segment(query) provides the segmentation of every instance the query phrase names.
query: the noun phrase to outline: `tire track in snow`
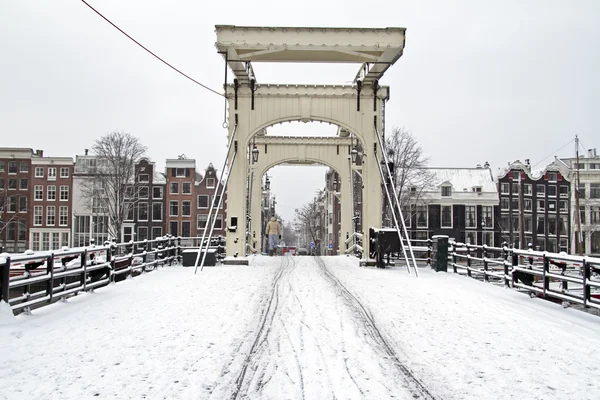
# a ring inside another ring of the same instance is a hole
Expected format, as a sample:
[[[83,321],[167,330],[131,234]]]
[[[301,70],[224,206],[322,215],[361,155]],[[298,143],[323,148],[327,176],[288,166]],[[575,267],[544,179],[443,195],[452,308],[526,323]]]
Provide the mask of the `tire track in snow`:
[[[271,288],[271,292],[267,301],[267,305],[262,314],[262,318],[259,324],[258,330],[251,347],[243,363],[239,374],[235,381],[235,387],[230,397],[232,399],[237,399],[241,396],[243,387],[247,392],[249,384],[245,386],[245,382],[252,378],[247,375],[248,368],[257,355],[260,353],[260,349],[267,339],[279,304],[279,290],[282,277],[290,273],[295,267],[295,260],[290,267],[290,261],[291,257],[285,255],[282,259],[281,267],[275,275]],[[260,376],[260,380],[257,385],[259,388],[263,387],[262,376]]]
[[[383,350],[392,361],[405,380],[408,389],[412,394],[414,399],[435,399],[424,384],[418,379],[408,367],[401,362],[394,349],[385,338],[375,322],[371,313],[354,294],[347,289],[341,282],[327,267],[321,257],[315,256],[314,258],[321,269],[324,275],[331,283],[335,287],[339,290],[341,294],[348,302],[349,306],[359,314],[363,320],[365,327],[374,341],[380,345]]]

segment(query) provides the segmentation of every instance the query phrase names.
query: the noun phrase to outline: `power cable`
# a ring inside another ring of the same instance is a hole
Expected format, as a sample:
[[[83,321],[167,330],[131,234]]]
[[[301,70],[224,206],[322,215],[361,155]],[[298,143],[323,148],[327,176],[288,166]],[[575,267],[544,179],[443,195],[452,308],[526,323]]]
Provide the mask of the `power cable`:
[[[135,43],[153,56],[166,65],[186,78],[207,90],[208,90],[220,96],[225,97],[223,94],[216,91],[210,88],[196,80],[192,78],[164,60],[153,52],[144,46],[120,28],[103,15],[84,0],[81,1],[102,18],[127,37]]]
[[[542,159],[535,164],[531,167],[532,169],[539,164],[551,156],[564,148],[573,142],[575,139],[570,140],[570,141],[560,148],[554,151],[547,156]]]

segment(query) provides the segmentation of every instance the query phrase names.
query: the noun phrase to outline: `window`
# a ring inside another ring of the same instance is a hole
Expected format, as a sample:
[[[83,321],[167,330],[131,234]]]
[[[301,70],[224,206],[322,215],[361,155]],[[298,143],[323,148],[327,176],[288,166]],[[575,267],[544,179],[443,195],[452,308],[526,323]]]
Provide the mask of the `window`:
[[[146,227],[138,227],[137,235],[138,233],[137,239],[138,241],[142,241],[148,239],[148,228]]]
[[[40,233],[38,232],[33,232],[32,235],[32,250],[35,251],[39,251],[40,249]]]
[[[43,178],[44,176],[44,168],[42,167],[35,167],[34,173],[36,178]]]
[[[181,226],[182,231],[181,234],[182,237],[190,237],[191,235],[191,222],[189,221],[182,221]]]
[[[567,232],[567,217],[565,216],[559,216],[558,219],[558,234],[561,236],[566,236]]]
[[[476,232],[474,231],[467,231],[465,234],[466,244],[476,245],[477,243],[476,236]]]
[[[141,221],[148,221],[148,203],[144,202],[140,202],[139,204],[138,202],[138,220]]]
[[[152,206],[152,221],[162,221],[163,213],[163,204],[159,202],[154,202]]]
[[[59,211],[59,225],[62,226],[67,226],[68,224],[68,207],[66,206],[60,206]]]
[[[441,206],[441,228],[452,228],[452,206]]]
[[[402,215],[404,219],[406,227],[409,228],[411,227],[411,209],[404,207],[402,210]],[[354,217],[357,218],[358,218],[358,216]]]
[[[9,179],[8,182],[8,189],[12,190],[16,190],[17,188],[17,179]]]
[[[600,224],[600,207],[592,207],[591,210],[591,217],[590,219],[592,224]]]
[[[548,180],[550,182],[557,182],[558,180],[558,173],[556,172],[547,172]]]
[[[546,251],[554,253],[556,252],[556,238],[550,238],[547,240],[547,244]]]
[[[178,221],[170,221],[169,226],[169,233],[174,236],[178,236]]]
[[[204,230],[206,227],[208,217],[207,215],[199,214],[197,217],[197,229],[200,230]]]
[[[600,199],[600,183],[591,183],[590,186],[590,198],[593,199]]]
[[[21,178],[20,181],[20,190],[27,190],[28,188],[28,179],[24,178]]]
[[[182,185],[182,194],[191,194],[191,183],[189,182],[183,182]]]
[[[209,188],[214,188],[215,186],[215,178],[207,178],[206,187]]]
[[[516,171],[511,171],[511,177],[514,179],[519,179],[520,175],[521,175],[521,171],[519,170],[514,170]]]
[[[190,216],[191,214],[191,201],[187,200],[183,200],[185,201],[182,201],[182,216]],[[183,227],[182,228],[183,230]]]
[[[43,233],[42,234],[42,247],[41,249],[42,251],[46,251],[50,249],[50,234],[49,232],[45,232]]]
[[[10,241],[15,241],[16,239],[16,224],[14,221],[8,223],[7,232],[7,240]]]
[[[223,223],[223,216],[220,214],[218,214],[216,219],[214,227],[214,229],[218,230],[222,229]],[[337,231],[340,233],[341,233],[341,231]]]
[[[559,241],[559,251],[568,253],[568,239],[566,238],[561,238]]]
[[[133,221],[134,219],[134,207],[133,203],[129,202],[124,202],[123,205],[124,209],[125,221]]]
[[[524,231],[528,233],[531,233],[533,228],[533,219],[532,215],[524,215],[523,219],[524,227]]]
[[[123,227],[123,242],[128,243],[133,239],[132,236],[133,231],[131,230],[134,229],[130,226],[127,226]]]
[[[501,197],[500,202],[500,206],[501,210],[509,210],[510,208],[510,202],[508,197]]]
[[[557,233],[557,223],[556,216],[554,215],[548,215],[548,234],[551,235],[555,236]]]
[[[36,226],[41,226],[43,222],[43,210],[42,206],[34,206],[33,225]]]
[[[220,196],[218,195],[214,195],[213,199],[214,205],[212,206],[216,209],[220,209],[224,208],[222,207],[223,205],[218,203],[220,203]]]
[[[21,241],[26,241],[27,239],[27,227],[24,223],[20,222],[18,225],[18,240]]]
[[[543,215],[537,217],[537,226],[536,233],[541,235],[545,235],[545,229],[546,225],[545,222],[545,218]]]
[[[0,161],[0,172],[5,172],[5,163],[4,161]]]
[[[482,187],[476,186],[478,187],[473,187],[472,190],[473,192],[480,193],[482,192]]]
[[[170,194],[178,194],[179,192],[179,183],[175,182],[171,182],[173,183],[170,183]]]
[[[61,185],[60,188],[60,201],[68,201],[69,199],[69,186],[63,185]]]
[[[532,200],[530,199],[524,199],[524,211],[532,211]]]
[[[147,186],[143,186],[139,188],[139,198],[142,199],[148,199],[149,197],[149,189]]]
[[[157,186],[153,187],[153,199],[162,199],[163,197],[163,188],[161,187],[155,187]]]
[[[580,220],[581,224],[585,224],[586,223],[585,212],[585,208],[584,206],[580,206]]]
[[[47,199],[48,201],[52,200],[56,200],[56,186],[52,185],[48,185],[50,186],[47,186]]]
[[[177,217],[179,213],[179,205],[178,201],[170,201],[169,214],[169,216],[173,217]]]
[[[19,199],[19,212],[27,212],[27,197],[25,196],[21,196]]]
[[[537,212],[544,212],[545,208],[545,200],[538,200],[537,205]]]
[[[452,194],[452,190],[451,186],[442,186],[441,191],[441,196],[444,197],[450,197]]]
[[[511,187],[512,189],[512,194],[514,195],[518,195],[519,191],[519,184],[517,183],[512,183]]]
[[[557,191],[557,189],[555,185],[549,185],[547,188],[547,193],[548,197],[556,197]]]
[[[207,195],[199,195],[198,198],[198,204],[197,208],[201,209],[205,209],[209,207],[208,202],[209,196]]]
[[[427,228],[428,226],[428,213],[427,206],[423,205],[417,205],[416,207],[417,221],[417,227],[423,227]]]
[[[50,226],[54,226],[55,224],[55,206],[49,206],[47,207],[46,220],[46,225]]]
[[[5,187],[5,181],[4,179],[0,179],[0,189],[4,189]]]
[[[501,193],[504,194],[509,194],[509,184],[507,183],[501,183],[500,188]]]
[[[67,167],[61,167],[60,170],[60,177],[63,178],[68,178],[69,176],[69,168]]]
[[[54,167],[49,167],[48,170],[48,180],[56,180],[56,168]]]
[[[482,243],[483,245],[492,246],[494,245],[493,236],[493,232],[483,232],[482,235]]]
[[[560,200],[559,203],[559,212],[567,212],[569,211],[568,202],[567,200]]]
[[[523,187],[523,195],[529,196],[532,195],[532,185],[530,184],[524,184]]]
[[[560,196],[562,198],[568,198],[569,196],[569,186],[563,185],[562,184],[559,188]]]
[[[545,195],[545,186],[543,185],[538,185],[540,184],[536,185],[537,196],[540,197],[544,197]]]
[[[12,213],[16,213],[17,211],[17,197],[15,196],[10,196],[6,198],[8,204],[7,205],[8,212]]]
[[[582,184],[580,188],[577,191],[578,197],[581,199],[585,199],[586,197],[586,195],[585,184]]]
[[[555,213],[556,211],[556,201],[554,200],[550,200],[548,201],[547,202],[547,207],[549,212],[551,212]]]
[[[152,227],[152,239],[156,239],[157,238],[162,237],[162,228],[160,227]]]
[[[482,206],[482,227],[485,229],[493,229],[494,227],[493,212],[493,206]]]
[[[9,161],[8,166],[8,173],[11,174],[16,174],[17,172],[17,162],[13,161]]]
[[[476,206],[465,206],[465,227],[468,228],[475,228],[477,227]],[[475,242],[471,243],[475,245]]]
[[[188,169],[186,168],[176,168],[176,171],[175,176],[178,177],[187,177],[188,175]]]
[[[138,179],[139,182],[145,183],[149,183],[149,175],[147,174],[139,174]]]

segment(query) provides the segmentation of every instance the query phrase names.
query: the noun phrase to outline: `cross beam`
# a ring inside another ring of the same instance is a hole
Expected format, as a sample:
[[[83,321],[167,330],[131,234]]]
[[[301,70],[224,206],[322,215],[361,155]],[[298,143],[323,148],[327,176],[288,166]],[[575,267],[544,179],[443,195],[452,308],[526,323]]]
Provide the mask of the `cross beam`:
[[[216,47],[225,58],[240,84],[248,83],[255,78],[251,62],[294,62],[345,63],[360,63],[361,67],[354,80],[361,79],[365,85],[381,78],[387,69],[401,57],[405,43],[405,28],[321,28],[299,27],[260,27],[225,25],[216,25],[217,38]]]

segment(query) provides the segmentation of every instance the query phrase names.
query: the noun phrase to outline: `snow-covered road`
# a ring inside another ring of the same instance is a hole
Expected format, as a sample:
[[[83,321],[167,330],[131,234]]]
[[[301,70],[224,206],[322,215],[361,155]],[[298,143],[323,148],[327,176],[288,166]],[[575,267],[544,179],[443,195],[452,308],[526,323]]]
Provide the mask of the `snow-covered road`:
[[[418,280],[401,268],[386,269],[360,268],[355,257],[257,257],[246,267],[235,266],[208,268],[194,276],[192,269],[172,267],[89,293],[13,318],[0,308],[0,342],[3,350],[0,365],[0,398],[17,399],[141,398],[244,399],[468,399],[541,398],[597,399],[600,392],[599,373],[600,318],[561,307],[511,291],[451,274],[437,274],[424,268]]]

